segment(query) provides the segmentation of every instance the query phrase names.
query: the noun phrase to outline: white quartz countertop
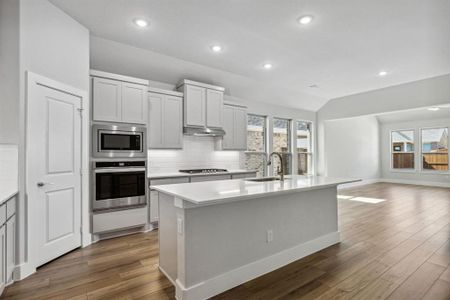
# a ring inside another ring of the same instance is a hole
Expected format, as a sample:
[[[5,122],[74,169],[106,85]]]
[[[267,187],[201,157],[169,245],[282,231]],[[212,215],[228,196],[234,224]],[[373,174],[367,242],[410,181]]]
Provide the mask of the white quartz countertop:
[[[249,173],[253,173],[257,171],[238,169],[235,170],[228,170],[227,172],[205,173],[201,173],[193,174],[180,172],[176,171],[172,172],[148,172],[147,177],[150,179],[173,178],[178,177],[189,177],[204,176],[225,175],[242,174]]]
[[[1,180],[0,183],[0,205],[18,193],[18,188],[17,181],[15,180]]]
[[[256,182],[241,179],[231,180],[224,180],[204,182],[152,186],[152,188],[160,192],[179,198],[197,205],[207,205],[269,196],[272,194],[292,193],[324,188],[360,181],[359,179],[337,178],[317,176],[310,176],[293,175],[286,176],[284,182],[278,181]]]

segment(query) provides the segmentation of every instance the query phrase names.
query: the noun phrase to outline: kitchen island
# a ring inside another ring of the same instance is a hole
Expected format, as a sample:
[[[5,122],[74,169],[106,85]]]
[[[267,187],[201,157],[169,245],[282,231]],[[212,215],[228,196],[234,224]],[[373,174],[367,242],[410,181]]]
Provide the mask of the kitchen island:
[[[274,181],[258,182],[246,180],[229,180],[157,186],[151,187],[159,192],[159,218],[160,269],[176,287],[176,296],[178,300],[205,299],[210,297],[339,242],[337,203],[337,185],[354,182],[358,180],[311,176],[294,176],[287,176],[284,181]]]

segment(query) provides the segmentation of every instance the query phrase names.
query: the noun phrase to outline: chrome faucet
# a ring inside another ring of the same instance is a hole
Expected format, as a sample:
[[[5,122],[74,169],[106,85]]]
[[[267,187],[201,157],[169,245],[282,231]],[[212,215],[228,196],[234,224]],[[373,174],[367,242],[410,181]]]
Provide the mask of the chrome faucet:
[[[277,155],[279,158],[280,162],[280,166],[277,167],[277,173],[280,177],[280,180],[283,181],[284,181],[284,168],[283,159],[281,154],[277,152],[273,152],[269,155],[267,164],[269,167],[272,163],[272,161],[271,160],[273,155]]]

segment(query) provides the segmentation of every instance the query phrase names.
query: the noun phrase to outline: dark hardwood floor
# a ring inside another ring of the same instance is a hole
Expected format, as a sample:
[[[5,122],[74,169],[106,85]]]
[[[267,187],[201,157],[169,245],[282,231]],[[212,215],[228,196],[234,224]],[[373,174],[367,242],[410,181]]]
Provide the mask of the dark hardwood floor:
[[[214,299],[405,299],[450,299],[450,189],[418,186],[379,183],[340,191],[339,211],[342,242],[214,297]],[[144,233],[103,241],[83,249],[76,250],[40,268],[35,274],[6,288],[1,299],[174,299],[174,289],[169,282],[158,270],[158,253],[157,232]]]

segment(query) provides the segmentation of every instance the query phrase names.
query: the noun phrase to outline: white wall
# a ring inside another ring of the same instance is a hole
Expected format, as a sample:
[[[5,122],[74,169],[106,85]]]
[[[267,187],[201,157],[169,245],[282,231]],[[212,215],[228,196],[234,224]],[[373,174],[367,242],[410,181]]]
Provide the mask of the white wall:
[[[379,125],[376,117],[361,117],[341,120],[327,121],[324,124],[325,133],[324,137],[325,143],[324,145],[325,175],[333,177],[358,178],[366,180],[378,179],[380,175],[379,154]]]
[[[447,186],[450,187],[450,172],[440,173],[425,171],[421,171],[420,138],[420,128],[433,127],[446,127],[450,128],[450,119],[432,119],[428,120],[417,120],[405,122],[393,123],[385,123],[381,124],[380,139],[381,137],[381,167],[383,179],[395,182],[406,182],[422,184],[427,184]],[[415,129],[415,146],[416,150],[415,155],[415,171],[395,170],[397,171],[391,170],[391,157],[390,134],[390,130],[398,130],[401,129]]]
[[[1,0],[0,3],[0,90],[0,144],[18,144],[19,140],[19,19],[19,1],[13,0]]]
[[[88,92],[89,86],[89,31],[62,11],[46,0],[20,0],[20,89],[19,112],[20,116],[19,165],[19,214],[18,218],[19,236],[19,256],[17,260],[18,265],[27,261],[27,248],[26,223],[25,180],[25,145],[26,111],[26,86],[25,73],[29,71],[52,79]],[[88,118],[84,118],[84,128],[88,127]],[[88,107],[85,107],[87,117],[89,114]]]

